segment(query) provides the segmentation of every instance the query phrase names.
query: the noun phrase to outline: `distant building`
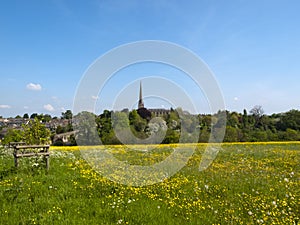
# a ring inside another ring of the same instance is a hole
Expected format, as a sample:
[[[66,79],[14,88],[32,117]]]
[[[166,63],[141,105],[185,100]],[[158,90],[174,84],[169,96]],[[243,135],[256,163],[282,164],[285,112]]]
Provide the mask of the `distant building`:
[[[153,115],[157,117],[162,117],[166,115],[170,114],[170,110],[161,108],[156,108],[158,109],[148,109],[151,113]]]
[[[63,127],[67,126],[67,125],[71,124],[71,119],[53,119],[49,121],[50,122],[45,123],[46,128],[50,129],[50,131],[54,131],[56,130],[58,126]]]
[[[166,115],[170,114],[170,110],[161,108],[152,109],[148,109],[144,107],[144,103],[142,93],[142,82],[140,82],[139,98],[138,105],[138,109],[137,111],[140,116],[145,119],[150,120],[152,116],[158,117],[162,117]]]
[[[140,81],[140,85],[139,98],[138,105],[138,109],[144,108],[144,104],[142,94],[142,84]]]
[[[78,130],[75,131],[72,131],[64,133],[58,134],[55,135],[53,139],[53,141],[54,143],[58,141],[59,140],[63,141],[61,142],[65,144],[67,143],[70,143],[70,139],[73,134],[75,136],[77,132],[78,134]]]
[[[16,129],[21,129],[23,124],[29,124],[27,123],[31,120],[30,119],[18,118],[5,118],[7,119],[1,118],[0,123],[0,127],[4,127]]]

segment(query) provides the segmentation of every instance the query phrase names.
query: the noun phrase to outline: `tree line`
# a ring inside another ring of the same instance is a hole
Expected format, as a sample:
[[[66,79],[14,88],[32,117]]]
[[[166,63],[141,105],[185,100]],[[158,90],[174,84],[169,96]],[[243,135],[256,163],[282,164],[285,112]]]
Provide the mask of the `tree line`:
[[[192,142],[208,142],[211,135],[218,133],[218,129],[226,128],[224,142],[247,142],[270,141],[300,141],[300,110],[293,110],[283,113],[277,113],[270,115],[265,115],[261,106],[256,106],[248,112],[245,109],[242,113],[226,111],[220,111],[214,114],[206,114],[192,115],[184,112],[179,108],[175,110],[171,109],[169,113],[161,117],[144,118],[140,116],[137,110],[116,112],[105,110],[99,116],[89,112],[82,112],[74,116],[70,110],[62,114],[62,118],[69,119],[73,118],[73,122],[79,121],[81,125],[76,127],[79,131],[76,137],[73,135],[68,143],[64,143],[59,140],[51,144],[58,145],[76,145],[76,141],[82,143],[86,143],[91,145],[100,143],[105,144],[112,144],[137,143],[137,140],[148,138],[151,143],[165,143]],[[10,140],[16,141],[34,136],[25,134],[37,129],[43,131],[39,133],[44,135],[41,140],[53,140],[54,135],[57,134],[72,131],[75,127],[70,123],[64,127],[58,126],[55,131],[48,132],[49,139],[45,138],[45,128],[42,123],[38,126],[35,124],[44,119],[37,115],[31,124],[26,125],[22,131],[9,130],[4,138],[4,143]],[[221,113],[226,114],[226,119],[220,119],[218,115]],[[87,138],[87,136],[81,135],[84,132],[94,138]],[[84,120],[81,118],[89,118],[90,120]],[[28,130],[35,125],[34,129]],[[88,143],[85,139],[89,139]]]

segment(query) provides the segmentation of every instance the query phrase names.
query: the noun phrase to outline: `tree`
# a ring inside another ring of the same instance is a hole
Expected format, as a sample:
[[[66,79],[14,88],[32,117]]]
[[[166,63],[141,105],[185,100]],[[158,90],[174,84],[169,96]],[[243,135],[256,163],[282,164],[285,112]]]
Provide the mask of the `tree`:
[[[32,115],[31,113],[30,119],[34,119],[39,115],[37,113],[33,113]]]
[[[29,117],[28,113],[25,113],[23,116],[24,119],[29,119]]]
[[[239,141],[239,136],[238,129],[230,126],[226,126],[226,131],[224,139],[225,142],[235,142]]]
[[[296,110],[291,110],[287,112],[281,115],[280,115],[278,124],[277,125],[277,129],[285,131],[285,130],[289,128],[291,129],[300,131],[300,111]]]
[[[85,132],[81,132],[75,137],[82,137],[83,141],[87,139],[96,141],[85,144],[98,144],[98,135],[104,144],[112,144],[137,143],[137,139],[150,139],[154,141],[153,143],[160,143],[163,138],[163,143],[186,142],[208,142],[210,137],[212,141],[216,140],[223,135],[223,127],[226,126],[226,133],[224,139],[225,142],[239,141],[283,141],[300,140],[300,111],[294,110],[284,113],[265,115],[261,106],[255,106],[249,113],[245,110],[241,113],[225,111],[220,111],[216,114],[200,114],[196,116],[190,115],[179,108],[175,110],[171,109],[171,112],[160,119],[165,119],[163,124],[153,118],[149,121],[149,115],[146,119],[141,116],[137,110],[117,112],[113,113],[112,111],[104,110],[102,114],[97,116],[91,113],[84,112],[81,116],[83,117],[83,122],[79,128]],[[63,127],[58,127],[57,133],[72,131],[72,126],[70,125]],[[71,118],[66,114],[71,114],[71,111],[63,113],[63,118]],[[227,121],[225,116],[221,117],[222,114],[226,115]],[[39,118],[40,114],[35,116]],[[85,114],[91,115],[86,117]]]
[[[64,119],[72,119],[73,115],[72,111],[70,110],[66,110],[66,112],[62,112],[62,114],[61,118]]]
[[[166,121],[169,127],[174,127],[175,129],[175,126],[177,130],[178,129],[180,128],[180,119],[177,111],[176,111],[171,108],[171,109],[170,113],[167,116]]]
[[[248,141],[252,142],[267,141],[268,141],[268,135],[266,131],[258,130],[260,129],[254,129],[256,130],[252,130],[249,134],[249,139]]]
[[[247,113],[247,111],[245,108],[243,111],[242,120],[244,130],[246,128],[248,128],[249,121]]]
[[[78,133],[76,135],[76,140],[77,144],[81,146],[88,145],[99,145],[101,144],[97,129],[96,117],[93,113],[85,111],[83,111],[74,116],[73,121],[73,126],[75,130],[78,130]]]
[[[250,111],[251,114],[255,116],[261,117],[264,113],[264,111],[262,107],[263,106],[257,105],[253,107]]]
[[[18,142],[23,141],[24,137],[24,132],[22,130],[12,129],[8,129],[8,130],[5,136],[4,137],[3,142],[1,142],[5,145],[7,145],[11,142]]]
[[[254,118],[255,120],[255,127],[258,127],[260,125],[261,119],[264,113],[264,111],[262,107],[263,106],[256,105],[258,106],[254,106],[250,111],[250,112]]]
[[[210,131],[207,130],[207,127],[205,127],[200,130],[199,138],[199,142],[201,143],[205,143],[209,141],[210,135]]]
[[[58,125],[56,129],[56,134],[60,134],[65,132],[64,126],[63,128],[61,125]]]
[[[42,120],[43,122],[47,122],[51,121],[52,117],[50,116],[52,115],[46,114],[44,116],[43,114]]]
[[[298,141],[300,138],[299,132],[298,132],[295,130],[288,128],[286,131],[286,135],[285,140],[290,141]]]
[[[51,134],[50,130],[46,128],[44,124],[41,124],[38,118],[36,116],[35,119],[30,121],[28,124],[24,125],[23,124],[24,134],[24,141],[28,144],[38,144],[36,145],[43,144],[50,144],[50,138]]]
[[[168,129],[166,133],[166,135],[163,141],[163,143],[178,143],[180,138],[180,133],[176,131],[169,129]]]
[[[129,120],[126,113],[122,112],[116,112],[114,113],[113,114],[112,119],[113,129],[116,130],[122,130],[128,127],[129,125]]]
[[[101,139],[104,144],[112,144],[112,139],[116,139],[112,129],[112,127],[111,112],[107,110],[104,110],[102,114],[96,118],[97,128],[98,126],[98,132]]]
[[[200,126],[203,127],[211,127],[212,120],[212,116],[210,115],[201,115],[200,118]]]
[[[150,131],[149,130],[147,126],[147,119],[145,119],[141,116],[139,114],[137,110],[133,110],[133,111],[129,113],[129,122],[131,131],[134,135],[135,136],[139,138],[143,139],[148,137],[148,135],[146,131]]]
[[[77,145],[75,135],[72,134],[70,137],[70,146],[76,146]]]
[[[240,119],[239,121],[240,115],[238,113],[234,112],[231,113],[227,112],[226,111],[227,115],[227,125],[233,127],[240,127]]]
[[[227,112],[225,111],[218,111],[212,118],[212,124],[213,124],[215,128],[222,128],[226,126],[227,121],[226,116]]]
[[[129,117],[130,125],[134,125],[136,123],[140,120],[140,116],[137,112],[137,110],[133,110],[129,113]]]

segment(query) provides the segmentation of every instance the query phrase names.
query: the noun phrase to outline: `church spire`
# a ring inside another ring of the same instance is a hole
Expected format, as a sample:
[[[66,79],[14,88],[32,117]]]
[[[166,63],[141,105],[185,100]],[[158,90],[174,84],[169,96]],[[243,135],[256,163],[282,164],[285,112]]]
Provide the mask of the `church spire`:
[[[144,105],[142,95],[142,83],[140,80],[140,87],[139,96],[138,109],[143,108],[144,108]]]

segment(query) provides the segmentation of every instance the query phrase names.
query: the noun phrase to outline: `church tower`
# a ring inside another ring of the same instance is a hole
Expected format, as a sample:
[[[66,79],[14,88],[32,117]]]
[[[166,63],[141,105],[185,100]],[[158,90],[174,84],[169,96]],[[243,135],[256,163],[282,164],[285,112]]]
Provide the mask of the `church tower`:
[[[138,109],[144,108],[144,104],[142,96],[142,83],[140,80],[140,87],[139,98],[138,105]]]

